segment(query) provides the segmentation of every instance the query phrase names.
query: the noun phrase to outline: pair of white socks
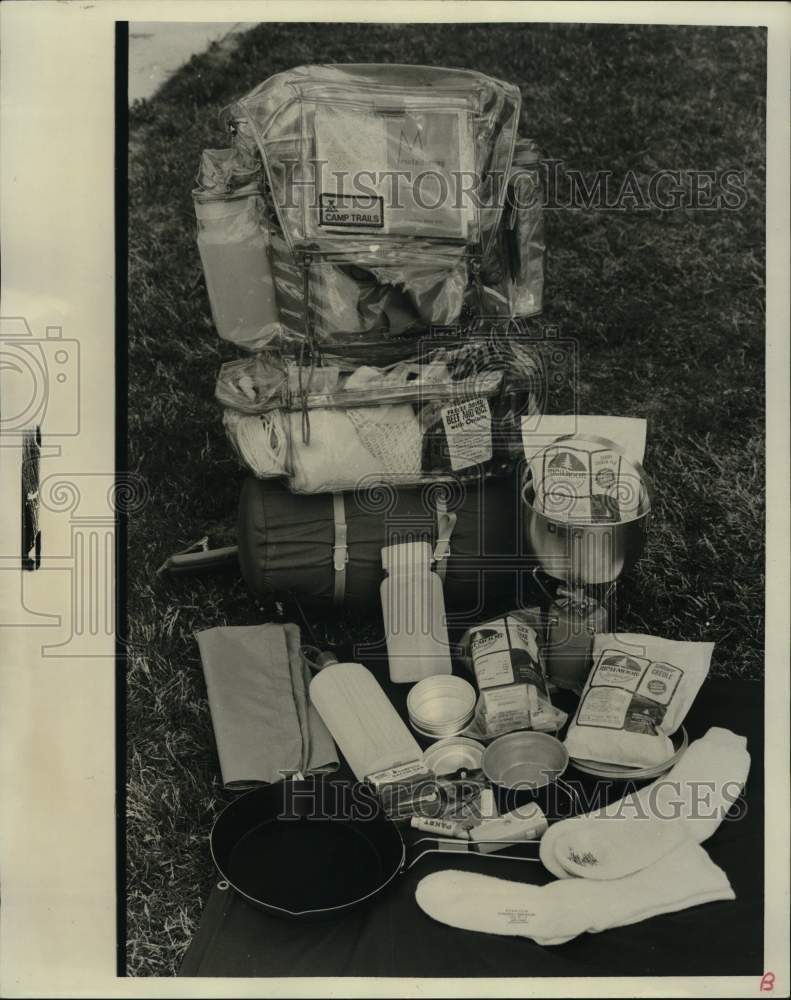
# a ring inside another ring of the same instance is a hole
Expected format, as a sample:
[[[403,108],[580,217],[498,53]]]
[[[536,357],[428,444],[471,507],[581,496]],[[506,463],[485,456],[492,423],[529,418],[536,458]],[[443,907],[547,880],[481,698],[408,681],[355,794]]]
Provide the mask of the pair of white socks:
[[[539,887],[466,872],[448,871],[429,875],[420,882],[415,895],[419,906],[432,918],[462,929],[529,937],[541,945],[561,944],[586,931],[596,932],[711,901],[736,898],[726,876],[698,844],[714,832],[743,787],[750,766],[745,740],[726,730],[714,728],[693,744],[671,773],[636,793],[591,814],[552,825],[540,842],[541,861],[561,880]]]
[[[590,814],[556,823],[550,827],[540,843],[540,858],[545,867],[556,877],[619,878],[648,866],[687,839],[700,844],[713,834],[745,785],[750,763],[745,738],[718,727],[711,727],[704,737],[693,742],[680,760],[668,773],[651,784]]]

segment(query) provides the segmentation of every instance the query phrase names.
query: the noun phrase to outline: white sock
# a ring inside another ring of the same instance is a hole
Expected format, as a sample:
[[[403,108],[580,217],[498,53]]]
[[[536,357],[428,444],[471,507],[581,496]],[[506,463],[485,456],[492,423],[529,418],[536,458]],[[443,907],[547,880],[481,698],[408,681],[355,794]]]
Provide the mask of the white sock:
[[[703,737],[693,742],[679,761],[668,773],[649,785],[586,816],[576,817],[553,824],[544,835],[539,848],[541,861],[548,870],[559,878],[572,877],[556,854],[557,840],[567,835],[573,825],[613,818],[613,827],[617,822],[648,821],[650,817],[660,817],[670,825],[680,824],[695,842],[702,843],[715,832],[730,807],[743,789],[749,771],[750,757],[746,747],[746,739],[720,727],[711,727]]]
[[[564,824],[554,842],[554,857],[570,875],[598,880],[619,879],[649,866],[690,837],[684,825],[674,821],[657,818],[641,819],[623,819],[605,817],[574,824]]]
[[[426,914],[436,920],[461,929],[530,938],[542,945],[561,944],[587,931],[593,933],[716,900],[734,899],[735,895],[724,872],[711,861],[704,849],[688,839],[655,863],[637,873],[612,881],[573,879],[558,881],[539,887],[468,872],[444,871],[424,877],[417,886],[416,901]]]

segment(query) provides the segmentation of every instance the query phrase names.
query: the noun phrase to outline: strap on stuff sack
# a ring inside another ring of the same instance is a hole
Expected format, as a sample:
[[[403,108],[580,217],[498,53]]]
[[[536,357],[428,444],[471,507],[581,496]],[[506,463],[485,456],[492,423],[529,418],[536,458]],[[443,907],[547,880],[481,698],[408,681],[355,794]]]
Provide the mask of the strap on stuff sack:
[[[457,521],[457,514],[453,512],[448,512],[446,500],[443,496],[438,496],[436,505],[438,528],[437,540],[434,550],[433,557],[435,564],[435,570],[444,585],[448,559],[450,555],[450,540]]]
[[[348,561],[347,526],[345,512],[344,498],[342,493],[333,493],[334,537],[333,557],[334,573],[334,583],[333,604],[337,607],[341,607],[344,602],[346,581],[346,568]]]

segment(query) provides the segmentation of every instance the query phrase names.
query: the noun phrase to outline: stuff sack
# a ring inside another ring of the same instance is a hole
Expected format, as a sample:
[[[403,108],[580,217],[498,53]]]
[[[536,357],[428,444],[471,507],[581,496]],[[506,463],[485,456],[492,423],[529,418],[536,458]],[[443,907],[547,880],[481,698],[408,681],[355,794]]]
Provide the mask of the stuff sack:
[[[558,730],[567,720],[566,713],[552,705],[548,692],[540,639],[541,615],[539,609],[524,609],[511,612],[467,631],[461,639],[461,657],[465,665],[473,671],[480,694],[477,702],[473,726],[475,733],[485,737],[493,737],[519,729],[529,729],[546,732]]]
[[[479,316],[511,318],[535,315],[542,307],[544,249],[539,154],[531,140],[517,140],[521,96],[518,87],[476,72],[430,67],[369,64],[302,66],[273,76],[224,110],[222,117],[232,139],[229,149],[205,151],[193,196],[196,204],[232,198],[247,185],[254,185],[267,204],[267,215],[262,218],[277,301],[278,325],[268,325],[263,336],[274,347],[294,353],[304,345],[368,352],[389,346],[400,358],[420,334],[435,326],[455,326]],[[230,336],[244,347],[250,342]]]
[[[602,763],[639,767],[660,765],[674,754],[671,738],[682,723],[708,673],[714,644],[710,643],[674,641],[645,635],[624,633],[595,635],[593,649],[593,665],[565,741],[570,756]]]
[[[496,607],[505,595],[528,586],[529,571],[515,568],[513,555],[518,549],[518,489],[513,479],[498,479],[446,486],[371,490],[332,495],[293,496],[281,481],[247,478],[242,485],[238,516],[239,563],[247,585],[258,596],[267,600],[292,593],[301,601],[318,610],[340,605],[355,611],[375,611],[380,608],[379,585],[383,577],[381,548],[404,541],[427,540],[432,546],[437,571],[444,580],[449,627],[456,621],[475,621],[484,607]]]
[[[482,340],[453,348],[428,347],[423,358],[382,368],[331,365],[313,368],[257,356],[222,366],[215,395],[225,405],[224,422],[228,436],[242,464],[260,478],[285,476],[293,493],[335,492],[380,484],[407,485],[508,473],[522,456],[521,415],[539,411],[544,383],[538,359],[527,345],[511,340],[494,346]]]

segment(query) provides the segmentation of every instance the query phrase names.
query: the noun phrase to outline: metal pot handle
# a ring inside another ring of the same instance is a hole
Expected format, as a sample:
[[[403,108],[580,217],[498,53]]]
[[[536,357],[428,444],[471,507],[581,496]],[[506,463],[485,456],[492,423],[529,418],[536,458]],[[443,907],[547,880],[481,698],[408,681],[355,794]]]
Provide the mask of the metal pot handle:
[[[557,785],[563,789],[570,797],[574,805],[575,815],[581,814],[584,810],[582,802],[576,789],[571,784],[567,782],[559,775],[556,780]]]
[[[499,853],[499,849],[514,845],[539,844],[540,840],[480,841],[469,841],[460,839],[444,838],[421,838],[414,843],[414,848],[418,850],[414,857],[407,860],[404,866],[404,871],[408,871],[427,855],[439,853],[460,853],[469,857],[486,858],[533,863],[540,863],[540,859]],[[433,845],[424,847],[420,845]]]

